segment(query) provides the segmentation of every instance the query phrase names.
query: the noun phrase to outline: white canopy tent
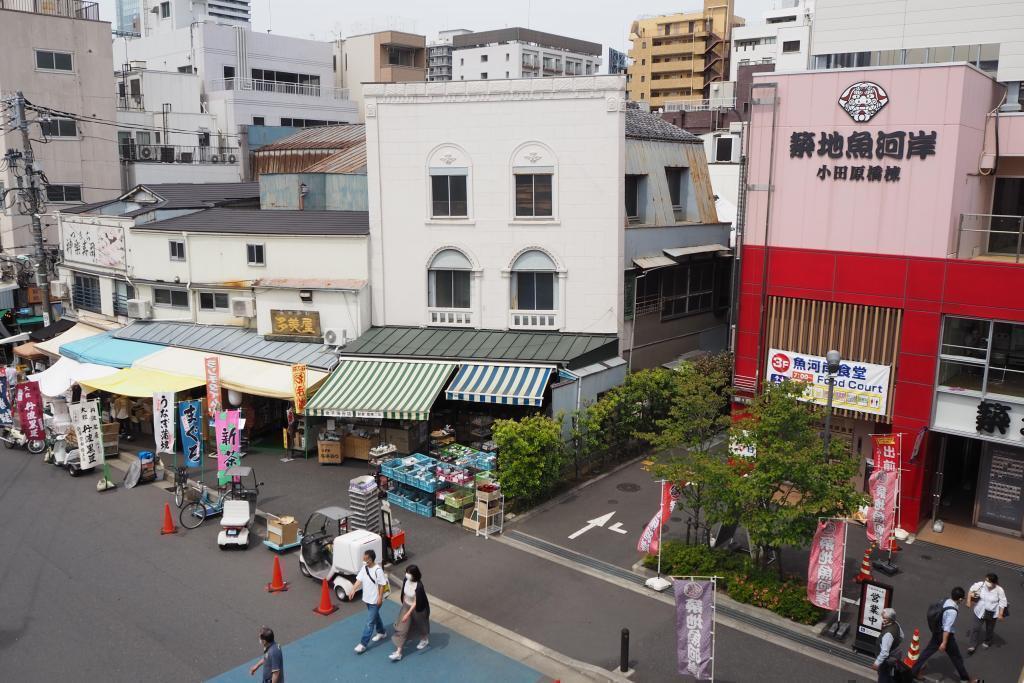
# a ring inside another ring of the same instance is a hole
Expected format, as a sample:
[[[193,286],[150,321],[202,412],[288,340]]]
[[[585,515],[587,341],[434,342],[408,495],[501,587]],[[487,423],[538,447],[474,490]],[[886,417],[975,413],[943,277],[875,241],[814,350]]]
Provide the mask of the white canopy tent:
[[[118,371],[118,368],[88,363],[82,363],[66,357],[61,357],[52,366],[43,371],[28,376],[27,380],[39,382],[40,391],[44,396],[52,398],[61,396],[70,389],[72,385],[82,380],[94,379],[110,375]]]

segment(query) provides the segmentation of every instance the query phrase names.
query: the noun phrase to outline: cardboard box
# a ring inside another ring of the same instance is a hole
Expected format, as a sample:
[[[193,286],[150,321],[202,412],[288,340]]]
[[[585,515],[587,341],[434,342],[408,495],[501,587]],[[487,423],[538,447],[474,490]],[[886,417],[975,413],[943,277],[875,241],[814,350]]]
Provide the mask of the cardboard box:
[[[339,465],[344,461],[343,450],[343,446],[341,441],[318,441],[318,462],[322,465],[326,464]]]
[[[475,509],[478,515],[482,517],[495,516],[498,512],[498,501],[484,501],[478,500],[475,505]]]
[[[463,525],[464,527],[473,531],[477,531],[485,527],[479,518],[474,508],[467,508],[464,513],[463,520]]]
[[[477,501],[486,502],[491,502],[499,500],[501,496],[500,488],[490,491],[482,490],[478,488],[476,491],[476,497]]]
[[[268,540],[279,546],[288,545],[297,541],[298,524],[294,517],[288,516],[283,517],[275,518],[268,517],[267,524],[267,528]]]

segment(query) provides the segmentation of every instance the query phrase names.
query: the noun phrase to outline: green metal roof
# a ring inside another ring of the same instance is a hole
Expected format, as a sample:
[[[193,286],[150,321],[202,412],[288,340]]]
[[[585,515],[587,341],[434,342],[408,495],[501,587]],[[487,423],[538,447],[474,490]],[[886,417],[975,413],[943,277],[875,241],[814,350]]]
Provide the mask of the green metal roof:
[[[346,346],[341,352],[342,356],[374,356],[396,358],[511,361],[558,364],[570,368],[579,367],[617,356],[617,336],[612,334],[597,334],[461,329],[448,329],[390,326],[374,327]]]

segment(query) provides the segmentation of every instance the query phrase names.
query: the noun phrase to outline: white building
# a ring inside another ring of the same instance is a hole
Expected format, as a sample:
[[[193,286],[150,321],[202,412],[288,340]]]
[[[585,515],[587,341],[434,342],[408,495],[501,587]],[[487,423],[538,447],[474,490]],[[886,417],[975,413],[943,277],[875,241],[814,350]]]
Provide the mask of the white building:
[[[453,35],[452,80],[491,80],[495,79],[590,75],[600,73],[602,49],[600,44],[519,27]]]
[[[217,132],[236,140],[239,125],[303,126],[350,122],[357,119],[356,107],[345,90],[334,87],[332,43],[254,32],[242,18],[228,19],[224,9],[230,2],[191,3],[187,0],[169,0],[156,5],[157,13],[148,13],[141,38],[125,38],[116,40],[117,68],[126,62],[140,62],[153,71],[197,73],[202,82],[202,110],[216,116],[221,129]],[[147,103],[147,111],[162,111]]]
[[[884,3],[851,3],[844,0],[816,0],[811,52],[812,68],[821,69],[937,63],[967,61],[989,73],[1009,87],[1004,110],[1019,111],[1021,107],[1021,82],[1024,78],[1024,2],[1001,3],[955,0],[894,0]]]
[[[810,33],[814,15],[814,0],[776,0],[771,8],[762,15],[763,23],[734,27],[730,68],[730,81],[737,81],[738,67],[748,64],[775,64],[775,71],[791,71],[807,69],[810,46]]]
[[[473,32],[467,29],[454,29],[439,32],[437,40],[427,45],[427,81],[447,81],[452,79],[453,38],[458,35],[468,34]]]
[[[48,181],[46,203],[50,209],[71,206],[118,194],[120,186],[116,148],[116,129],[110,125],[115,119],[115,99],[110,80],[111,50],[109,23],[99,21],[98,5],[90,2],[75,3],[74,9],[66,3],[0,3],[0,44],[4,49],[0,61],[0,98],[21,90],[30,104],[83,117],[96,118],[97,122],[52,116],[44,122],[40,113],[30,108],[28,114],[37,168],[44,170]],[[30,217],[19,213],[13,206],[13,198],[8,194],[6,206],[0,206],[0,248],[3,252],[24,254],[32,251]],[[23,150],[21,133],[8,124],[14,110],[0,107],[0,156],[9,149]],[[14,168],[5,165],[0,172],[0,188],[10,188],[18,186]]]

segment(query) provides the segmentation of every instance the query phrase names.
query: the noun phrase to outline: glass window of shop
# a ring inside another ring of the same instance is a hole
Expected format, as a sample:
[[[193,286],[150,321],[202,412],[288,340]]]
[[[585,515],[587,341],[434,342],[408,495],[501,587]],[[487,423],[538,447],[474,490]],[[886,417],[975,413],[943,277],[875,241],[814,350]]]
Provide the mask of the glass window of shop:
[[[944,320],[940,353],[939,371],[937,384],[941,388],[972,391],[987,394],[997,394],[1024,398],[1024,324],[947,316]]]

